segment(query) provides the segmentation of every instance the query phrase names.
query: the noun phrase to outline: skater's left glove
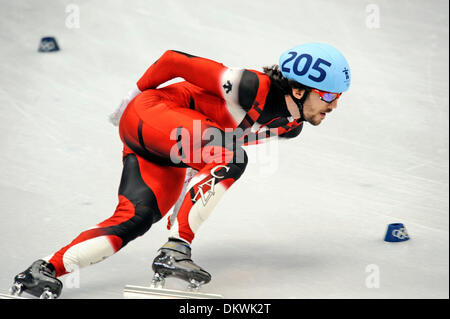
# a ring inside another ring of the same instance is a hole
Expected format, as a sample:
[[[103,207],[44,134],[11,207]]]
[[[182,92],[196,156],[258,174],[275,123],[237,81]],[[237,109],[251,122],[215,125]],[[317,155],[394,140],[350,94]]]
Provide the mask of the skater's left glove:
[[[133,89],[129,91],[127,95],[123,98],[118,108],[109,116],[109,120],[114,126],[118,126],[122,115],[124,111],[127,106],[137,95],[141,93],[140,89],[136,85]]]

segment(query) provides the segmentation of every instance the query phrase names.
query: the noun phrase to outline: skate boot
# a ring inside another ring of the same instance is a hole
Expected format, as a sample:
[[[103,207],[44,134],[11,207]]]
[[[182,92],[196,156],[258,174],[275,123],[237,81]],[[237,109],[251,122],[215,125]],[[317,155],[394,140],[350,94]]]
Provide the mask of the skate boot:
[[[56,272],[53,265],[43,260],[37,260],[27,269],[21,273],[15,276],[13,285],[10,289],[10,293],[13,295],[19,296],[24,292],[43,299],[55,299],[61,294],[62,286],[62,282],[56,278]]]
[[[169,241],[159,249],[159,255],[153,260],[152,268],[155,273],[152,282],[152,287],[164,287],[165,278],[170,277],[175,277],[189,282],[188,290],[197,290],[202,285],[211,281],[211,275],[193,262],[191,258],[191,249],[188,244],[180,240],[169,238]]]

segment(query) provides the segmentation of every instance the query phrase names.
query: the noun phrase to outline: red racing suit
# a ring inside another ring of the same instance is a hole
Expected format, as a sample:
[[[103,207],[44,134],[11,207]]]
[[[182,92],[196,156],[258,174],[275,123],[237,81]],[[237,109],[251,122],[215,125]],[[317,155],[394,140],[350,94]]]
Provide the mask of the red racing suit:
[[[265,74],[254,70],[228,68],[214,61],[171,50],[165,52],[144,74],[136,84],[142,92],[129,103],[120,119],[119,132],[124,145],[123,154],[124,165],[119,191],[119,202],[113,215],[93,228],[83,232],[68,245],[45,259],[55,266],[58,276],[100,261],[120,250],[130,241],[144,234],[152,225],[166,215],[173,206],[182,192],[186,168],[190,167],[198,171],[188,185],[177,214],[170,225],[170,236],[191,243],[198,229],[226,191],[243,173],[247,164],[247,155],[241,146],[258,143],[271,136],[295,137],[300,133],[303,124],[300,119],[293,119],[287,109],[283,91]],[[186,80],[163,87],[158,86],[178,77]]]

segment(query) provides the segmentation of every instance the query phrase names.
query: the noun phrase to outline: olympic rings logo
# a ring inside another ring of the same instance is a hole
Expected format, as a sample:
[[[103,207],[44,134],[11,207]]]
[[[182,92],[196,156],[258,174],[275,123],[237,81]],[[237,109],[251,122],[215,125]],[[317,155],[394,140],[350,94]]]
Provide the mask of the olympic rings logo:
[[[397,238],[401,240],[410,238],[405,228],[399,228],[401,229],[396,229],[392,231],[392,235]]]

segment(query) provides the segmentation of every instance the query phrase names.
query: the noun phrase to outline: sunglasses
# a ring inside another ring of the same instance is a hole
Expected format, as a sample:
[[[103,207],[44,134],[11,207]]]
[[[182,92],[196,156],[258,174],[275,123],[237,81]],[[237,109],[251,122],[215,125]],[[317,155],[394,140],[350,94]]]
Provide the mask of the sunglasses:
[[[320,95],[320,99],[329,104],[340,97],[342,93],[333,93],[317,90],[319,89],[312,89],[312,91]]]

